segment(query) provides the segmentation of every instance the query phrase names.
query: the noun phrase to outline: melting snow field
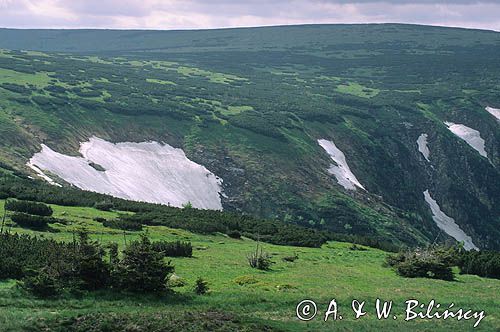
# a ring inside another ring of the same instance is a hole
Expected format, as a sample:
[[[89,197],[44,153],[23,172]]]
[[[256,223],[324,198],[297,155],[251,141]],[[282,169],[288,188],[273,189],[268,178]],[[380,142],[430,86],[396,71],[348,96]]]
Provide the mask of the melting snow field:
[[[499,121],[500,121],[500,109],[496,109],[491,107],[486,107],[486,111],[490,113],[492,115]]]
[[[176,149],[167,144],[163,145],[156,142],[149,142],[135,143],[127,142],[114,144],[98,138],[94,137],[87,142],[82,143],[80,149],[81,157],[68,156],[54,151],[46,145],[42,145],[42,150],[31,158],[27,165],[48,181],[53,181],[40,170],[48,171],[66,181],[82,189],[107,194],[118,197],[132,200],[166,204],[179,207],[188,202],[197,208],[221,210],[222,206],[220,197],[222,180],[202,166],[188,159],[182,149]]]
[[[460,242],[464,241],[464,248],[467,250],[475,249],[478,250],[472,241],[471,237],[469,236],[456,224],[454,219],[446,215],[440,208],[438,204],[431,196],[428,189],[423,193],[426,202],[427,202],[431,210],[433,215],[433,219],[436,223],[439,228],[455,239]]]
[[[356,186],[360,188],[365,189],[356,178],[354,174],[351,171],[346,161],[345,155],[341,150],[337,148],[333,142],[323,139],[318,140],[318,142],[321,147],[328,153],[336,165],[331,165],[328,171],[335,176],[339,184],[346,189],[351,190],[356,190]]]
[[[422,134],[418,137],[417,141],[418,149],[422,154],[429,163],[429,161],[430,151],[427,144],[428,135],[426,134]]]
[[[487,153],[485,150],[485,141],[480,137],[480,132],[476,130],[461,124],[457,124],[449,122],[445,122],[451,132],[462,139],[478,152],[482,156],[487,158]]]

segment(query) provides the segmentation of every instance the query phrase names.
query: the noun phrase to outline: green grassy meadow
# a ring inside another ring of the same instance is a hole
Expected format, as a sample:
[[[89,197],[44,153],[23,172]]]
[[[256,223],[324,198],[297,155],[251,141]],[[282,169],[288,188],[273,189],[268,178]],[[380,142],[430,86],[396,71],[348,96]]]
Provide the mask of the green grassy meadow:
[[[49,326],[51,321],[93,313],[107,313],[133,315],[166,314],[177,316],[192,312],[220,312],[234,314],[240,321],[239,328],[245,326],[244,322],[256,325],[252,328],[291,331],[366,331],[383,329],[389,331],[413,330],[418,331],[471,331],[474,320],[467,321],[419,320],[404,322],[405,300],[416,299],[425,304],[432,299],[446,307],[452,302],[464,309],[485,310],[486,317],[476,330],[493,331],[500,327],[499,306],[500,281],[468,275],[457,275],[456,281],[451,282],[427,279],[408,279],[397,276],[395,272],[382,266],[387,253],[377,249],[368,248],[364,251],[352,251],[350,243],[330,242],[319,248],[305,248],[262,244],[265,251],[271,254],[274,262],[270,271],[259,271],[249,267],[245,257],[255,249],[257,242],[244,238],[239,240],[230,238],[225,235],[200,235],[181,230],[158,226],[145,226],[144,231],[153,240],[173,240],[191,241],[194,249],[192,258],[171,258],[176,274],[186,282],[186,286],[174,288],[175,294],[160,297],[131,295],[102,292],[85,294],[77,297],[67,297],[51,300],[40,300],[22,293],[13,280],[0,282],[0,325],[4,331],[34,330],[42,324]],[[125,232],[104,227],[93,219],[94,217],[113,218],[118,212],[104,212],[91,208],[71,207],[52,205],[54,216],[68,221],[67,225],[53,224],[54,232],[35,232],[13,227],[12,232],[26,232],[70,242],[76,230],[86,229],[93,238],[103,243],[116,242],[122,247],[127,242],[139,237],[141,232]],[[318,315],[313,321],[301,322],[295,316],[295,307],[303,299],[312,299],[318,304]],[[377,298],[385,301],[394,300],[393,311],[399,318],[380,321],[375,318],[375,302]],[[324,322],[321,317],[332,299],[337,299],[342,320]],[[201,297],[194,295],[192,288],[197,277],[202,277],[209,282],[210,293]],[[356,321],[350,304],[353,299],[366,302],[367,315]],[[285,262],[281,258],[297,255],[298,259],[293,262]],[[0,211],[5,203],[0,201]]]

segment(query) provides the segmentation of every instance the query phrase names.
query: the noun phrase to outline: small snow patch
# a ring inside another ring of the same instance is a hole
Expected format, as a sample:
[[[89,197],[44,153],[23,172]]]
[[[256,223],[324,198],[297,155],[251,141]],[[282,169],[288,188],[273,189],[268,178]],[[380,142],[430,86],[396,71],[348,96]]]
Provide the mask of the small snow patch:
[[[480,155],[487,158],[487,153],[485,150],[485,140],[481,137],[480,132],[476,130],[466,126],[462,124],[457,124],[450,122],[445,122],[449,130],[457,136],[462,139],[473,148],[478,151]]]
[[[365,189],[360,183],[355,176],[351,171],[346,161],[344,153],[339,149],[336,146],[333,142],[323,139],[319,139],[318,142],[321,147],[328,153],[336,165],[332,164],[328,170],[330,174],[334,175],[340,185],[349,190],[356,190],[356,186],[362,189]]]
[[[418,137],[417,142],[419,152],[421,152],[425,159],[429,162],[430,151],[428,147],[428,141],[427,143],[428,135],[426,134],[422,134]]]
[[[139,201],[165,204],[180,207],[190,201],[195,208],[221,210],[222,206],[220,197],[222,180],[202,166],[188,159],[182,150],[174,148],[167,144],[163,145],[156,142],[149,142],[135,143],[127,142],[114,144],[98,138],[94,137],[87,142],[81,144],[80,151],[82,157],[67,156],[54,151],[46,145],[42,145],[42,150],[31,158],[28,164],[34,169],[49,171],[69,183],[82,189],[111,195],[122,198]]]
[[[478,250],[477,246],[473,243],[471,237],[466,234],[456,223],[454,219],[446,215],[440,208],[438,204],[431,196],[428,189],[423,193],[425,199],[431,210],[433,215],[433,219],[436,223],[436,225],[446,233],[460,242],[464,242],[464,248],[467,250],[475,249]]]
[[[488,112],[492,115],[499,121],[500,121],[500,109],[496,109],[491,107],[487,107],[485,108],[487,112]]]

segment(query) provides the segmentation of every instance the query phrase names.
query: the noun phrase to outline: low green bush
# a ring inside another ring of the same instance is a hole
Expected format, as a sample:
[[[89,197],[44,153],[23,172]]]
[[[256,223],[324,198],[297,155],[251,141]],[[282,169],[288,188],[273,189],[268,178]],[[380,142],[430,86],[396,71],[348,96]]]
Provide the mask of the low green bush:
[[[153,249],[157,252],[167,257],[192,257],[193,248],[191,243],[189,242],[178,241],[172,242],[162,241],[152,242]]]
[[[247,258],[248,261],[250,266],[257,269],[266,271],[270,269],[270,267],[273,263],[269,254],[263,251],[261,247],[257,244],[256,251],[248,255]]]
[[[11,199],[6,201],[5,205],[5,209],[10,211],[26,213],[27,214],[42,216],[50,216],[54,213],[51,207],[45,204],[37,202],[21,200],[15,200]]]
[[[69,292],[73,293],[111,288],[118,291],[127,291],[141,293],[165,291],[169,286],[166,281],[174,269],[172,265],[165,263],[162,255],[154,250],[150,241],[144,236],[138,241],[132,242],[125,247],[122,258],[119,257],[117,244],[113,243],[104,248],[96,241],[90,240],[87,233],[83,232],[71,243],[57,242],[53,240],[39,238],[32,236],[5,233],[0,236],[0,279],[19,279],[22,287],[36,296],[43,297],[50,297]]]
[[[259,280],[253,276],[243,275],[245,276],[240,276],[234,279],[234,282],[239,285],[242,286],[255,284],[259,282]]]
[[[455,262],[456,257],[453,250],[448,250],[438,247],[431,247],[426,249],[417,249],[405,252],[402,252],[396,255],[388,256],[386,261],[389,266],[393,267],[400,276],[412,278],[427,278],[447,280],[450,281],[454,279],[452,268]]]
[[[50,218],[45,217],[41,216],[27,214],[25,213],[16,212],[12,214],[11,213],[10,217],[12,221],[21,227],[36,230],[42,231],[47,229]]]
[[[291,256],[286,256],[282,258],[283,261],[288,262],[294,262],[298,259],[298,255],[295,255]]]
[[[94,204],[94,208],[95,208],[102,211],[109,211],[113,209],[114,208],[114,204],[112,202],[106,201],[99,201],[101,202],[97,202]]]
[[[227,234],[230,238],[237,239],[241,239],[241,233],[239,231],[235,230],[229,230],[227,233]]]
[[[206,294],[209,290],[208,284],[203,278],[199,277],[200,278],[197,278],[194,289],[194,292],[198,295],[202,295]]]
[[[53,269],[49,267],[45,267],[33,273],[26,276],[20,286],[37,297],[44,298],[54,297],[61,293],[61,286],[59,283],[57,272]]]
[[[103,226],[116,229],[132,231],[141,231],[143,226],[139,223],[134,222],[132,221],[117,219],[108,220],[104,219],[102,222]]]
[[[460,274],[470,274],[477,275],[483,277],[491,278],[500,279],[500,252],[492,251],[477,251],[473,250],[467,252],[465,251],[460,254],[458,261],[458,265],[460,268]]]
[[[164,262],[163,255],[154,250],[153,246],[146,236],[142,236],[140,240],[130,243],[123,252],[123,257],[113,270],[113,280],[115,280],[116,286],[123,290],[140,293],[145,293],[163,291],[167,289],[167,283],[169,275],[174,272],[173,266]]]

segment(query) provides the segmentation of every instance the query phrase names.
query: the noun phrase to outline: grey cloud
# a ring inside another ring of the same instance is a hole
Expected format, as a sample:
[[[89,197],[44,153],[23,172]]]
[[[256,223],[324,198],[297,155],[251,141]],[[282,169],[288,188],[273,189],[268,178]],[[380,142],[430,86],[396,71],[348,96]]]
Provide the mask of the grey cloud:
[[[69,1],[65,0],[58,0],[57,4],[61,7],[68,9],[76,13],[100,16],[118,15],[138,17],[149,15],[152,11],[151,7],[148,1],[126,0],[73,0]]]
[[[211,28],[222,27],[314,23],[369,23],[394,22],[473,27],[500,30],[500,1],[486,0],[475,1],[471,0],[285,0],[99,0],[0,0],[0,27],[81,28],[141,28],[158,29]]]
[[[345,4],[353,4],[376,3],[384,3],[397,5],[406,4],[439,4],[462,5],[475,5],[483,3],[490,3],[497,4],[500,2],[497,0],[313,0],[320,2],[336,3]]]

